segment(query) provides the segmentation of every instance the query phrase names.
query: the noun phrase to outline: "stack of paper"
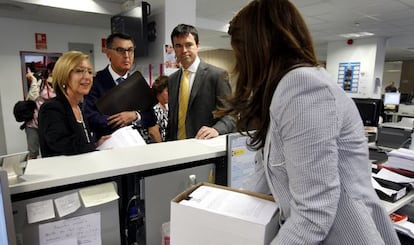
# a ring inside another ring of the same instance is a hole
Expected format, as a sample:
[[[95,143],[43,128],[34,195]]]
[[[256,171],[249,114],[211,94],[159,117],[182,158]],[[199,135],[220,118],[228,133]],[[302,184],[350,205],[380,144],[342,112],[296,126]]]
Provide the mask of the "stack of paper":
[[[387,169],[383,168],[376,173],[372,172],[372,182],[373,186],[377,193],[380,198],[387,201],[394,202],[400,199],[406,195],[408,191],[412,189],[414,185],[414,178],[410,178],[391,171]]]
[[[142,137],[138,131],[132,126],[127,126],[119,129],[112,133],[110,138],[103,142],[97,149],[100,150],[112,149],[119,148],[135,146],[144,145],[146,144],[145,140]]]
[[[181,201],[180,204],[193,207],[228,216],[249,221],[254,223],[266,225],[271,220],[278,208],[278,207],[274,202],[245,194],[223,189],[211,187],[212,186],[200,186],[190,194],[188,198]]]
[[[400,223],[394,224],[395,229],[400,232],[404,234],[413,238],[414,238],[414,223],[413,223],[409,221],[405,221]]]
[[[392,151],[388,153],[388,161],[385,165],[396,168],[403,169],[411,171],[414,171],[414,151],[412,150],[407,149],[403,148],[401,148],[397,150],[392,150]]]

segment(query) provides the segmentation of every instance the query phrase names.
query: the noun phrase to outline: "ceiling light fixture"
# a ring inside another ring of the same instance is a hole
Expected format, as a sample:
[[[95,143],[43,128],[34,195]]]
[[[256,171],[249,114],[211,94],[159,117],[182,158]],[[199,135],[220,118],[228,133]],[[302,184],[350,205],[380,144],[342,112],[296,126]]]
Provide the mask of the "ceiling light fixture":
[[[103,4],[99,4],[92,0],[74,0],[66,1],[46,0],[14,0],[18,2],[19,2],[45,6],[65,9],[72,10],[87,12],[105,14],[111,14],[109,10],[105,8]],[[119,8],[120,10],[120,5]]]
[[[354,33],[340,34],[339,36],[350,39],[351,38],[358,38],[370,36],[376,35],[374,33],[366,32],[356,32],[358,33]]]

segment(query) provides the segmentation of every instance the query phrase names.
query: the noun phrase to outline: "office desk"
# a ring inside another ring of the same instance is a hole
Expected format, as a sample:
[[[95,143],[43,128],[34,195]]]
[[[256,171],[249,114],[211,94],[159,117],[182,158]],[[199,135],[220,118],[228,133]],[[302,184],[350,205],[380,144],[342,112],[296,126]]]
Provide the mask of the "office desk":
[[[386,117],[387,116],[390,116],[391,118],[391,122],[397,122],[399,121],[401,117],[407,117],[414,118],[414,114],[410,113],[408,113],[402,112],[404,113],[396,112],[385,112]]]
[[[222,157],[226,155],[226,136],[221,136],[211,140],[200,140],[192,139],[169,142],[133,147],[92,152],[84,154],[72,156],[62,156],[31,160],[29,160],[26,170],[25,175],[20,177],[9,180],[11,195],[66,185],[122,175],[171,166],[202,160],[213,158]]]
[[[192,139],[126,148],[99,151],[73,156],[62,156],[39,159],[29,161],[24,176],[10,179],[10,191],[12,196],[13,208],[19,209],[18,223],[17,232],[32,244],[37,244],[38,238],[37,231],[43,223],[53,222],[59,219],[47,220],[39,223],[27,224],[24,214],[26,205],[30,203],[58,198],[68,193],[76,192],[80,189],[101,183],[112,182],[117,183],[119,210],[117,210],[118,204],[111,204],[112,209],[119,213],[119,226],[108,227],[109,221],[102,225],[102,229],[119,230],[118,236],[120,236],[122,244],[127,244],[126,239],[135,239],[132,235],[137,233],[135,227],[131,227],[128,209],[130,200],[134,200],[145,207],[145,224],[132,224],[140,227],[145,226],[144,233],[144,243],[148,245],[159,244],[161,237],[160,229],[163,222],[169,221],[169,210],[170,200],[176,195],[189,187],[188,175],[197,174],[197,181],[207,181],[210,173],[214,170],[216,183],[223,185],[227,185],[226,144],[226,136],[220,136],[210,140],[200,140]],[[103,206],[94,211],[100,212],[103,221],[116,220],[113,215],[108,215],[108,209]],[[103,245],[111,245],[109,232],[102,232]],[[84,208],[77,211],[73,216],[86,214],[90,209]],[[126,230],[132,231],[128,236],[124,236]]]
[[[390,214],[394,212],[408,204],[412,201],[414,200],[414,191],[410,191],[406,196],[397,201],[393,203],[381,200],[383,205],[388,213]]]

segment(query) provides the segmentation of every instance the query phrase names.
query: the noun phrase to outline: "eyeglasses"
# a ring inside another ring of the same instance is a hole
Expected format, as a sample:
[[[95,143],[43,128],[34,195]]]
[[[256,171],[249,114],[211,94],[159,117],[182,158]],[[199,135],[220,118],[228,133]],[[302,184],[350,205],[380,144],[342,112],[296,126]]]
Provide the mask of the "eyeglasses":
[[[120,55],[124,55],[127,51],[128,55],[133,55],[134,53],[135,47],[129,47],[128,49],[120,48],[122,47],[119,47],[115,48],[108,48],[115,51]]]
[[[79,68],[81,67],[73,69],[73,72],[84,75],[88,75],[93,76],[93,74],[92,70],[84,68]]]

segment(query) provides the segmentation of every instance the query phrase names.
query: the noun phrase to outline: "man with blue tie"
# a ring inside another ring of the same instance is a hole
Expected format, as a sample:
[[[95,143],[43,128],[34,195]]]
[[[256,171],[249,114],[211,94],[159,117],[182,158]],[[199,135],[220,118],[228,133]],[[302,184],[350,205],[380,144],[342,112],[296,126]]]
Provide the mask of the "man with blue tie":
[[[134,51],[135,49],[133,37],[123,33],[112,33],[106,40],[106,54],[111,64],[104,69],[98,72],[94,78],[93,86],[88,95],[85,96],[83,105],[84,115],[88,121],[90,127],[97,138],[110,134],[120,127],[123,127],[142,120],[143,127],[151,127],[155,125],[155,115],[150,113],[143,115],[136,111],[125,111],[112,115],[105,115],[99,112],[95,104],[97,100],[103,96],[110,90],[125,80],[134,62]]]

